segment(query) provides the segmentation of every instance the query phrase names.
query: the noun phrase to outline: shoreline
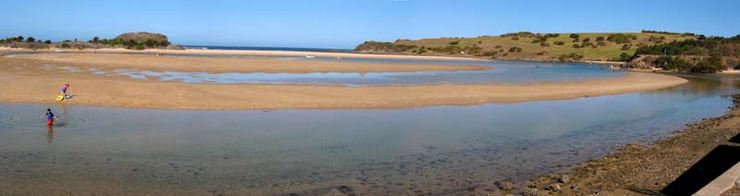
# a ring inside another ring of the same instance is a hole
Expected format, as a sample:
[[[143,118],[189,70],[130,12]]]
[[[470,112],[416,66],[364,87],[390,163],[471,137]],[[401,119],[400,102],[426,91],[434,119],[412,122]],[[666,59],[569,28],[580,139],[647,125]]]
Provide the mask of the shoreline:
[[[473,61],[494,61],[498,60],[503,61],[543,62],[558,63],[577,63],[601,65],[607,66],[612,65],[622,65],[626,63],[624,62],[593,60],[561,61],[554,59],[522,58],[498,58],[494,59],[474,56],[456,56],[434,55],[401,54],[385,53],[363,53],[353,52],[305,51],[273,50],[237,50],[215,49],[194,49],[190,48],[182,50],[164,49],[156,49],[134,50],[118,48],[84,49],[80,50],[76,49],[62,49],[58,48],[34,50],[17,48],[0,47],[0,52],[56,52],[60,53],[67,52],[90,53],[103,53],[126,54],[149,54],[212,55],[234,55],[257,56],[305,57],[310,56],[332,58],[353,58],[376,59],[398,59],[421,60],[450,60]]]
[[[740,95],[732,96],[733,104],[723,115],[688,124],[683,128],[665,138],[645,144],[627,144],[601,158],[584,162],[564,172],[541,176],[531,179],[525,192],[544,194],[587,195],[592,194],[615,195],[639,195],[660,193],[660,191],[710,151],[720,144],[729,144],[728,139],[740,134]],[[725,192],[721,195],[730,195],[740,193],[740,186],[736,185]]]
[[[469,57],[430,56],[418,55],[388,54],[347,53],[341,52],[327,52],[272,50],[234,50],[212,49],[186,49],[182,50],[162,49],[156,49],[134,50],[119,48],[82,49],[62,49],[58,48],[34,50],[17,48],[0,47],[0,52],[66,52],[89,53],[119,53],[124,54],[128,53],[135,54],[158,54],[213,55],[235,55],[258,56],[271,56],[294,57],[304,57],[308,56],[334,58],[355,58],[378,59],[401,59],[424,60],[452,60],[475,61],[486,61],[491,59],[484,59]]]

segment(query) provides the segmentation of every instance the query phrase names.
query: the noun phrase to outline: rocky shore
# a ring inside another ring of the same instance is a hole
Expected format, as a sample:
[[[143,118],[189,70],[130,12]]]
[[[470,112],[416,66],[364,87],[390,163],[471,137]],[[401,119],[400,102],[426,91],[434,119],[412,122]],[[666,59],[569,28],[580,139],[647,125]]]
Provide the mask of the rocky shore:
[[[669,184],[716,146],[727,143],[729,139],[740,133],[740,96],[736,95],[733,98],[733,105],[725,115],[718,117],[706,119],[696,123],[688,124],[684,130],[677,131],[674,135],[669,138],[658,141],[650,145],[632,144],[624,146],[616,152],[601,159],[588,161],[564,173],[538,177],[531,180],[528,186],[522,189],[523,195],[545,195],[549,194],[574,195],[648,195],[659,194],[660,190]],[[724,193],[725,196],[740,193],[738,186]]]

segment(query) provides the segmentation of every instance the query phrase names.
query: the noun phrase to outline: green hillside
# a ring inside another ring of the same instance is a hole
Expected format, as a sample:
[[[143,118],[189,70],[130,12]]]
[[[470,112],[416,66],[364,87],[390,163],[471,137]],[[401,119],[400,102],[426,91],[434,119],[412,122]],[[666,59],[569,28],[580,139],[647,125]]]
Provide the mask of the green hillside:
[[[482,36],[471,38],[440,38],[413,40],[401,39],[391,42],[379,42],[369,41],[357,46],[355,52],[368,53],[385,53],[431,55],[458,56],[470,56],[501,59],[557,60],[565,61],[576,60],[625,60],[633,55],[639,47],[671,42],[677,40],[695,39],[696,35],[688,33],[683,34],[651,31],[644,31],[640,33],[548,33],[547,34],[526,32],[512,33],[495,36]]]

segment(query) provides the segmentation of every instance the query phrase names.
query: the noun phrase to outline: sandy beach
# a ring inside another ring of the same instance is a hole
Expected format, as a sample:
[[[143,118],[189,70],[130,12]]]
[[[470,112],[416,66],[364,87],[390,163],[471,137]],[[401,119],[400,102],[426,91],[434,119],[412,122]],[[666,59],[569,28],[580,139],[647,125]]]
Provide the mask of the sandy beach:
[[[685,79],[664,75],[648,73],[628,73],[623,77],[593,80],[557,82],[545,82],[521,84],[443,84],[352,87],[344,86],[303,85],[231,84],[194,84],[148,80],[133,80],[125,77],[99,76],[86,73],[73,73],[42,69],[43,65],[52,63],[57,66],[86,64],[77,60],[89,58],[77,55],[70,62],[4,57],[0,58],[0,84],[0,102],[9,103],[32,103],[53,104],[60,84],[71,83],[75,98],[61,102],[65,104],[142,108],[183,109],[275,109],[298,108],[323,109],[346,108],[394,108],[449,105],[468,105],[490,103],[506,103],[560,99],[571,99],[589,96],[598,96],[659,89],[687,83]],[[113,66],[119,68],[130,66],[148,67],[144,65],[121,63],[101,63],[87,63],[86,66]],[[110,61],[122,60],[126,62],[158,57],[120,55]],[[197,66],[179,68],[175,65],[166,69],[191,70],[205,69]]]
[[[327,72],[350,73],[385,72],[412,72],[435,71],[472,71],[492,69],[490,66],[468,65],[409,64],[405,63],[378,63],[335,61],[297,60],[270,58],[212,58],[198,57],[145,55],[141,54],[83,53],[38,53],[40,54],[11,55],[6,58],[10,58],[45,61],[50,64],[58,63],[73,64],[80,67],[92,67],[100,69],[135,69],[157,71],[204,72],[215,73],[237,72],[246,73],[312,73]]]

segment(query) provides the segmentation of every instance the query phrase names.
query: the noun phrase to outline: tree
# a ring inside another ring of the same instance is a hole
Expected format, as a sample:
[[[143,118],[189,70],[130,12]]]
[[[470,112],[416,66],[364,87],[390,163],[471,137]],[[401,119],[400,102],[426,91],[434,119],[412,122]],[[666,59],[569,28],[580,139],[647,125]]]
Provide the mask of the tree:
[[[99,37],[96,36],[92,38],[91,43],[97,43],[99,41]]]
[[[24,37],[23,36],[19,36],[16,38],[17,39],[13,41],[23,41],[24,39]]]
[[[32,37],[28,37],[26,40],[26,42],[35,42],[36,40],[36,39]]]
[[[631,60],[631,56],[626,53],[625,54],[624,52],[620,54],[620,56],[619,60],[625,62],[627,62]]]
[[[45,41],[44,42],[44,43],[49,44],[53,43],[50,41],[52,40],[47,40]]]

